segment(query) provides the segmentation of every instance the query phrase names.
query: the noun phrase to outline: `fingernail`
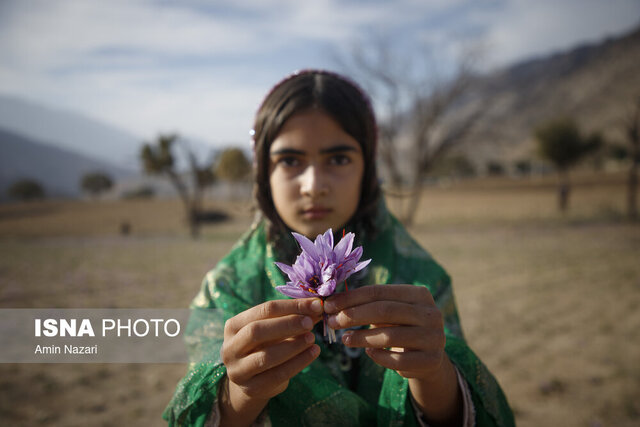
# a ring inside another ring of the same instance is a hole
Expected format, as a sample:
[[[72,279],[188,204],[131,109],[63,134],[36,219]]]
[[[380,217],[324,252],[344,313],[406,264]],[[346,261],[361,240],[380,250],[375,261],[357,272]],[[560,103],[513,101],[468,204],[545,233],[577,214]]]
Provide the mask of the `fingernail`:
[[[321,313],[323,311],[322,302],[321,303],[320,299],[314,299],[311,303],[311,308],[313,312],[317,313]]]
[[[311,318],[305,316],[302,320],[301,323],[303,328],[306,329],[311,329],[313,325],[313,320],[312,322]]]
[[[332,301],[325,301],[325,311],[328,312],[334,312],[336,309],[336,304]]]
[[[320,347],[317,345],[313,345],[310,349],[310,351],[313,357],[316,357],[320,352]]]
[[[306,343],[309,344],[313,343],[315,340],[315,336],[311,333],[306,333],[304,337]]]
[[[346,331],[348,332],[345,332],[342,338],[344,344],[346,345],[350,345],[352,340],[352,332],[350,331]]]
[[[338,326],[338,322],[336,318],[336,315],[330,315],[329,317],[328,315],[327,321],[328,325],[333,328],[337,328]]]

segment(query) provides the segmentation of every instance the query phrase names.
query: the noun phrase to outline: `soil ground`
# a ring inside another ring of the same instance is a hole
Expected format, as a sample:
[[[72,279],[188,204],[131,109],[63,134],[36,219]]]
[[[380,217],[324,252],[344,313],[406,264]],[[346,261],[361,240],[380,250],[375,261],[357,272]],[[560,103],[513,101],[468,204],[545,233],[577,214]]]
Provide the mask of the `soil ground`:
[[[416,222],[409,231],[450,272],[467,341],[499,380],[506,393],[520,426],[561,425],[566,426],[634,426],[640,423],[640,224],[623,218],[624,188],[621,176],[585,176],[577,178],[568,215],[557,214],[553,180],[489,180],[458,183],[425,189]],[[185,308],[199,288],[203,275],[223,256],[252,220],[248,203],[209,202],[232,215],[230,222],[207,226],[199,240],[189,239],[178,200],[148,200],[144,201],[58,201],[0,205],[0,308],[56,307]],[[186,366],[178,364],[0,364],[0,419],[2,425],[23,426],[43,425],[64,426],[165,425],[160,416]],[[132,232],[126,236],[118,234],[122,222],[128,222]]]

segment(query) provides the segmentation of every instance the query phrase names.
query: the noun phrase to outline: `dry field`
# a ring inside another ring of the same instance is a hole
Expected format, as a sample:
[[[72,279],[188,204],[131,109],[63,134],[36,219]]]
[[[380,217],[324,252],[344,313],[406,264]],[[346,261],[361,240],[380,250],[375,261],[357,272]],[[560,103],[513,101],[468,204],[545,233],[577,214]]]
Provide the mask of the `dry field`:
[[[499,379],[513,407],[519,426],[561,425],[566,426],[634,426],[640,423],[640,224],[627,223],[621,215],[625,196],[620,177],[580,177],[572,198],[571,212],[563,218],[556,213],[552,181],[481,181],[426,189],[413,235],[447,268],[452,277],[465,332],[470,344]],[[234,215],[231,222],[206,227],[200,240],[190,240],[181,222],[180,206],[175,200],[104,202],[45,202],[36,204],[0,205],[0,307],[137,307],[164,308],[185,307],[197,291],[203,274],[224,254],[251,221],[248,204],[218,205]],[[89,364],[77,365],[0,364],[0,420],[2,425],[83,425],[163,425],[160,415],[185,367],[181,365]],[[131,236],[118,235],[120,222],[127,221],[133,226]]]

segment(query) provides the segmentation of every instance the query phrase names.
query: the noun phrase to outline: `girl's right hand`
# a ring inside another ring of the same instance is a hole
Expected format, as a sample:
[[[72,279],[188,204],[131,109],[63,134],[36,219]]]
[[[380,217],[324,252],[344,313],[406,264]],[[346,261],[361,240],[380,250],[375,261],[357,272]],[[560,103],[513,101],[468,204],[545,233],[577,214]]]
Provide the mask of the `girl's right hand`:
[[[315,298],[276,300],[263,303],[245,311],[228,320],[225,325],[223,346],[221,352],[222,360],[227,369],[228,385],[227,395],[222,410],[223,416],[240,411],[247,413],[247,409],[260,407],[255,416],[259,414],[270,398],[276,396],[287,388],[290,379],[311,363],[320,353],[320,347],[314,344],[315,336],[311,331],[313,327],[322,317],[323,308],[320,300]]]

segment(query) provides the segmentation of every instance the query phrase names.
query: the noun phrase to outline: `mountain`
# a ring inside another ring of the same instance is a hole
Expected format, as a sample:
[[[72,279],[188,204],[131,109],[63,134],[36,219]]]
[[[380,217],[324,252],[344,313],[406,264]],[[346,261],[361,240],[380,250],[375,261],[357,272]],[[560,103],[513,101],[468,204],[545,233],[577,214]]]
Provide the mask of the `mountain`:
[[[139,169],[138,154],[142,140],[132,134],[83,115],[40,105],[23,99],[0,95],[0,128],[13,133],[35,141],[42,141],[59,148],[66,149],[128,169]]]
[[[44,142],[49,145],[68,150],[132,171],[140,171],[139,152],[144,139],[116,127],[71,111],[56,109],[23,99],[0,94],[0,128],[31,140]],[[202,141],[181,134],[181,141],[203,162],[213,154],[212,146]],[[183,170],[190,167],[183,150],[175,149],[177,169]]]
[[[114,166],[68,150],[59,148],[34,140],[0,128],[0,199],[6,199],[7,188],[18,179],[26,178],[35,179],[43,185],[48,196],[55,196],[76,197],[81,194],[80,183],[82,176],[87,173],[99,171],[107,174],[115,180],[132,176],[132,171]]]
[[[473,133],[468,135],[459,149],[480,170],[486,169],[488,162],[496,160],[510,168],[515,161],[527,159],[536,162],[536,145],[532,135],[534,128],[547,120],[563,115],[574,117],[585,133],[600,131],[611,141],[624,141],[622,124],[634,101],[640,96],[640,26],[628,34],[593,44],[585,45],[544,57],[528,60],[481,77],[475,88],[478,98],[482,100],[485,111],[482,119]]]

